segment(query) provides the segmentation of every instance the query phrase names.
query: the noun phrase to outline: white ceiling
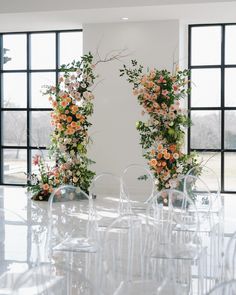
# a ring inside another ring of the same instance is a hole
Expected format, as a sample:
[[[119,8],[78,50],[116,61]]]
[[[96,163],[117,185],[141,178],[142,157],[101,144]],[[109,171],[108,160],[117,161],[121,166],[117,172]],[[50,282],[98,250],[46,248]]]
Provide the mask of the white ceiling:
[[[232,1],[218,0],[128,0],[47,0],[0,0],[0,32],[17,31],[24,31],[45,30],[81,28],[86,23],[122,22],[121,17],[129,17],[128,22],[178,19],[183,22],[191,23],[228,22],[232,22],[236,23],[236,0]]]
[[[167,5],[189,4],[196,3],[202,3],[225,2],[234,2],[234,0],[39,0],[0,0],[0,13],[10,13],[27,12],[31,12],[63,10],[72,10],[89,9],[110,8],[133,7],[160,6]]]

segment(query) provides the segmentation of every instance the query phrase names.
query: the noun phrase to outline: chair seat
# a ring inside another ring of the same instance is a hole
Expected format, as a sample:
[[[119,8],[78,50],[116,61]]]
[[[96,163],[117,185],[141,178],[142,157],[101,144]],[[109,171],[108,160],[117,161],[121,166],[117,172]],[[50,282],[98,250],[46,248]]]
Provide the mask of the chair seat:
[[[113,294],[116,295],[141,295],[146,294],[151,295],[155,295],[157,294],[157,290],[159,286],[159,285],[156,281],[146,280],[148,281],[143,281],[121,282],[119,286]]]
[[[81,238],[83,237],[77,238],[71,238],[71,237],[66,239],[59,244],[54,247],[53,250],[55,251],[74,252],[88,252],[93,253],[97,252],[98,248],[98,243],[93,240],[86,238]]]

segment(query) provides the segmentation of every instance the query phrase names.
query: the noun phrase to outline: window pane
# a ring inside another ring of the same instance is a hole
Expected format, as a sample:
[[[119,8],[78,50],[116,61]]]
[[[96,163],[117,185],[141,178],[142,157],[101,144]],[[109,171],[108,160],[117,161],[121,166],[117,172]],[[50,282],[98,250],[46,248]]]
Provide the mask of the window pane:
[[[205,153],[200,152],[199,154],[200,160],[202,163],[211,169],[215,172],[217,178],[213,177],[216,176],[209,173],[205,174],[204,175],[204,171],[201,175],[201,178],[206,182],[210,190],[217,190],[218,188],[217,177],[220,184],[221,174],[221,155],[220,153],[204,152]]]
[[[221,77],[220,69],[196,69],[191,71],[191,82],[192,80],[191,89],[191,106],[194,107],[216,107],[220,106],[220,99],[221,85],[220,81]]]
[[[233,26],[226,26],[225,31],[225,63],[228,64],[236,64],[236,27],[235,25]]]
[[[7,73],[3,74],[3,106],[6,108],[24,108],[26,107],[27,97],[27,85],[26,74],[22,73]]]
[[[3,39],[4,59],[3,69],[6,70],[11,70],[26,69],[26,35],[24,34],[18,34],[14,35],[10,34],[12,35],[3,35]]]
[[[236,106],[236,94],[235,90],[236,72],[236,68],[226,68],[225,71],[225,106]]]
[[[47,34],[43,33],[45,34],[32,34],[31,37],[31,68],[34,69],[54,69],[55,67],[55,34],[53,33]]]
[[[60,33],[60,65],[65,64],[71,63],[74,60],[79,60],[82,55],[82,46],[83,48],[82,39],[82,32],[70,32],[66,33]]]
[[[55,73],[48,73],[44,72],[46,73],[32,73],[31,76],[31,103],[33,108],[51,108],[48,98],[48,96],[42,94],[46,91],[45,85],[55,85]]]
[[[24,111],[4,111],[3,114],[3,143],[4,145],[17,146],[25,146],[26,144],[26,133],[27,127],[26,116],[26,112]]]
[[[4,149],[3,152],[3,179],[4,183],[8,183],[25,184],[27,178],[25,173],[27,172],[27,161],[26,150],[16,149]]]
[[[191,113],[191,117],[193,124],[191,128],[191,148],[195,149],[202,148],[200,149],[220,148],[221,144],[220,135],[221,137],[221,121],[220,112],[218,111],[192,111]]]
[[[221,62],[221,27],[219,26],[206,26],[204,27],[192,27],[192,41],[191,46],[192,44],[191,61],[191,65],[219,65]]]
[[[50,112],[36,111],[32,111],[31,114],[31,130],[30,134],[31,146],[38,146],[36,147],[48,146],[50,143],[50,134],[52,131],[52,127],[50,123],[51,119],[50,114]]]
[[[236,149],[236,128],[235,130],[236,122],[236,111],[225,111],[225,148],[230,149]]]
[[[236,153],[225,153],[225,165],[224,180],[225,190],[232,191],[236,191],[236,184],[235,180],[236,172]]]

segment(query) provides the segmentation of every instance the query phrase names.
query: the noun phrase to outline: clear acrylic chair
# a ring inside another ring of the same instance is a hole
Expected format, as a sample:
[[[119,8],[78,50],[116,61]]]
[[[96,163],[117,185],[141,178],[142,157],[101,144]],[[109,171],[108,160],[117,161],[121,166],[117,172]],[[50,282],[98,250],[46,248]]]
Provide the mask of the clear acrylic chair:
[[[168,189],[160,192],[150,201],[147,214],[151,215],[159,225],[161,229],[161,239],[157,253],[157,257],[164,259],[171,259],[173,262],[172,267],[177,275],[170,273],[169,279],[163,283],[161,295],[168,290],[169,286],[176,283],[179,287],[180,292],[187,294],[193,290],[193,282],[192,277],[196,276],[198,294],[203,294],[203,284],[204,262],[205,250],[202,246],[199,236],[199,220],[198,213],[192,200],[182,192],[174,189]],[[158,203],[160,199],[166,199],[165,206],[161,203]],[[164,251],[169,246],[169,254]],[[175,282],[173,279],[175,276]]]
[[[208,292],[207,295],[236,295],[236,280],[229,280],[231,281],[226,281],[221,283],[217,285]]]
[[[65,185],[56,189],[51,195],[48,202],[49,225],[48,242],[49,255],[56,251],[69,252],[96,252],[99,246],[96,234],[95,215],[92,198],[85,193],[80,188],[69,185]]]
[[[229,280],[234,279],[236,279],[236,231],[231,237],[227,245],[225,253],[225,279]]]
[[[125,168],[122,174],[122,192],[128,199],[130,203],[130,211],[139,210],[145,210],[147,206],[148,201],[152,199],[155,193],[155,185],[153,176],[149,170],[144,166],[137,164],[131,164]]]
[[[156,294],[157,289],[164,277],[166,272],[163,266],[167,267],[168,261],[160,267],[161,263],[157,265],[157,260],[155,257],[158,246],[158,228],[156,227],[154,219],[143,215],[127,214],[116,219],[107,229],[105,237],[103,262],[104,272],[101,282],[101,288],[104,294],[114,294],[119,295],[124,294],[128,295],[135,294]],[[161,277],[160,281],[157,280]]]
[[[194,200],[196,206],[198,211],[200,224],[200,232],[202,241],[204,246],[207,247],[207,278],[208,276],[207,285],[208,283],[207,291],[214,286],[214,284],[218,283],[222,280],[223,274],[223,258],[224,242],[224,232],[223,223],[224,225],[223,216],[223,208],[221,196],[218,193],[212,192],[209,190],[208,186],[203,179],[190,173],[185,176],[184,181],[184,190],[187,195]]]
[[[40,265],[31,269],[20,276],[14,285],[12,295],[77,295],[102,295],[98,290],[95,291],[94,285],[79,271],[74,269],[72,270],[65,265],[55,265],[47,264],[45,265]]]
[[[94,205],[95,203],[97,222],[99,229],[105,228],[116,218],[128,211],[128,200],[122,195],[121,190],[122,185],[121,184],[121,178],[115,174],[109,173],[103,173],[96,176],[93,180],[91,184],[90,191],[90,196],[95,198]]]

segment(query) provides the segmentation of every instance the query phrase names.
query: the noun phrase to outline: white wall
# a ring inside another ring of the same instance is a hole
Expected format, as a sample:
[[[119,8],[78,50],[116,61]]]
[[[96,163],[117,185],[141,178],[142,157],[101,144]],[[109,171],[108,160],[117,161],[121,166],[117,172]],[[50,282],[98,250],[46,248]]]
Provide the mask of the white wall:
[[[145,163],[139,143],[139,135],[135,127],[135,122],[141,118],[141,110],[136,98],[132,94],[132,85],[129,85],[124,78],[119,77],[119,70],[124,62],[128,62],[131,59],[136,59],[141,63],[147,66],[162,69],[166,68],[172,71],[173,63],[173,55],[178,61],[179,33],[179,22],[174,20],[172,21],[164,21],[128,23],[95,24],[88,24],[83,26],[84,38],[84,53],[90,51],[95,52],[97,47],[102,58],[113,49],[117,50],[126,48],[130,55],[120,62],[116,61],[98,65],[98,71],[100,75],[101,82],[95,89],[95,111],[93,117],[93,126],[91,132],[94,142],[90,149],[90,157],[96,161],[95,169],[97,173],[105,172],[112,172],[119,175],[126,165],[133,163]]]

